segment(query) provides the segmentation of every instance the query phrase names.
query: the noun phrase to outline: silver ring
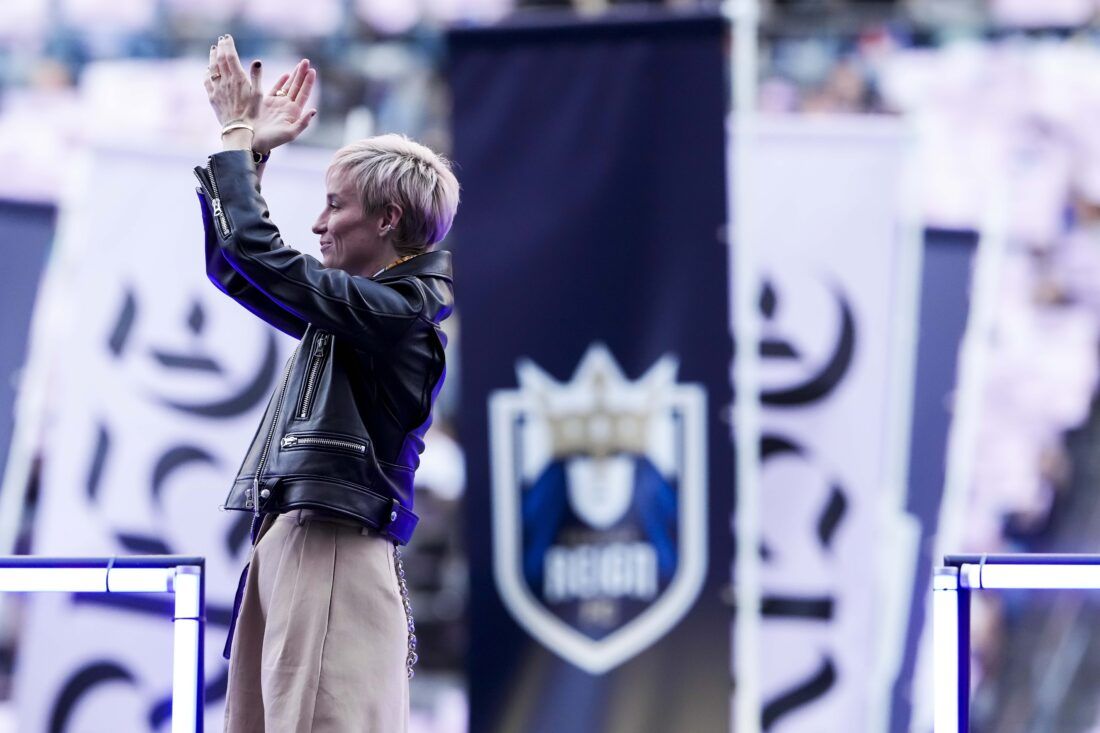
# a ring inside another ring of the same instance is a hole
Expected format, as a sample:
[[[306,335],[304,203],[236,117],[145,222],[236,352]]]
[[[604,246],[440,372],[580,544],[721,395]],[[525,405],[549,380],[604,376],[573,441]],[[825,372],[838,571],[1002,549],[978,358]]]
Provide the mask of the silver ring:
[[[273,94],[276,96],[287,96],[287,92],[283,89],[279,89]]]

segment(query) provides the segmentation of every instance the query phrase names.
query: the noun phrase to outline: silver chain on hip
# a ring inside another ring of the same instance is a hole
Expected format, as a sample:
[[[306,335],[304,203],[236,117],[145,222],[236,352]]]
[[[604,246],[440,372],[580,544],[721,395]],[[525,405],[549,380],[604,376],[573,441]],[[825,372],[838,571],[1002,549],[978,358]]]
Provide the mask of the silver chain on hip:
[[[394,547],[394,560],[399,586],[399,590],[407,621],[408,643],[406,661],[407,674],[410,679],[414,676],[413,668],[418,659],[417,648],[417,641],[415,633],[415,627],[403,563],[399,546],[395,542]]]

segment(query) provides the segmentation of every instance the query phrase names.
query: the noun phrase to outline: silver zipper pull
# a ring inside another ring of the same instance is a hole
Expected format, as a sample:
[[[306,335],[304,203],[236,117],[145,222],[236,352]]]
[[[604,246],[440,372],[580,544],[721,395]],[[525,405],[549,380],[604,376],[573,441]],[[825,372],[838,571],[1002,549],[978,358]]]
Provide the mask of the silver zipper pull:
[[[294,446],[298,440],[297,436],[289,435],[282,439],[281,443],[283,448]]]

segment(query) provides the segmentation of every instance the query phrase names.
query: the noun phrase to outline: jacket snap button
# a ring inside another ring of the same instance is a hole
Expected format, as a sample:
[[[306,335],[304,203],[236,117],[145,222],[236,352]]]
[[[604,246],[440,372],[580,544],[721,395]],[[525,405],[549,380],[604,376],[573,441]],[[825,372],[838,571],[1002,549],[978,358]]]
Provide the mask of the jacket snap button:
[[[390,521],[392,522],[396,521],[397,517],[398,516],[396,511],[392,511],[390,515]]]
[[[264,500],[268,499],[269,498],[271,493],[270,490],[265,488],[260,493],[260,498]]]

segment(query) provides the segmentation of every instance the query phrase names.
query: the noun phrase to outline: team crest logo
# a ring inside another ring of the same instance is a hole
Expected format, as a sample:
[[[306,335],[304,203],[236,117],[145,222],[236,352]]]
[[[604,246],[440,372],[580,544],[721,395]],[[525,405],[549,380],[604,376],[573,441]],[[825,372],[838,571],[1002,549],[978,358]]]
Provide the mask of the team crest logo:
[[[601,674],[643,651],[670,630],[692,606],[703,585],[706,568],[706,516],[705,391],[698,385],[676,384],[678,364],[670,355],[660,359],[637,381],[628,381],[605,346],[592,344],[569,382],[560,383],[527,359],[517,364],[518,389],[496,391],[490,398],[494,551],[494,573],[498,589],[510,613],[531,635],[561,657],[592,674]]]

